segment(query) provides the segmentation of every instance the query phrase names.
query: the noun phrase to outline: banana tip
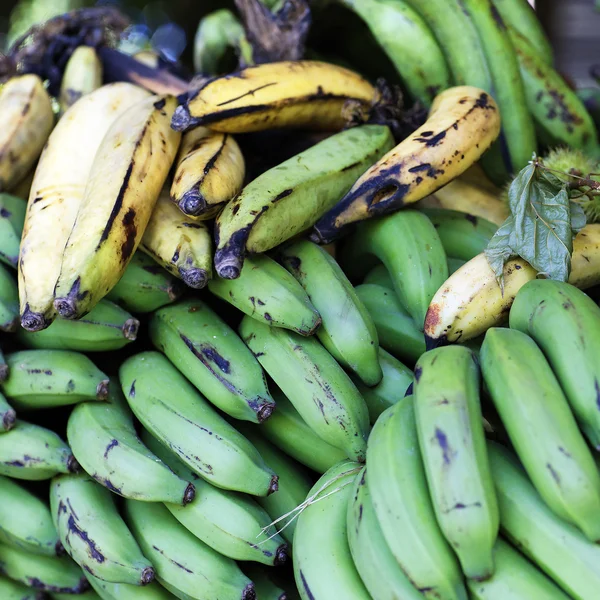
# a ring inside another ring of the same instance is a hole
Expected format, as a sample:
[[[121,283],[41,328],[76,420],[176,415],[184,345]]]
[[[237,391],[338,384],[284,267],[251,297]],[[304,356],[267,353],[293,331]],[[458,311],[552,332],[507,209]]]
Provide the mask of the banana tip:
[[[274,565],[275,566],[283,565],[287,561],[288,557],[288,548],[287,544],[283,544],[278,547],[275,554]]]
[[[34,312],[30,310],[29,305],[27,305],[24,311],[21,316],[21,324],[22,328],[28,331],[32,332],[36,332],[42,330],[46,328],[50,325],[50,321],[45,318],[43,314]]]
[[[254,583],[251,582],[246,586],[242,592],[241,600],[256,600],[257,597],[256,594]]]
[[[199,192],[197,189],[193,188],[184,193],[178,203],[179,209],[185,214],[189,216],[198,216],[207,210],[207,203],[204,197]]]
[[[208,281],[208,275],[205,269],[198,268],[185,268],[179,267],[179,273],[183,280],[186,285],[194,289],[201,289],[205,287]]]
[[[275,405],[273,402],[269,402],[265,401],[259,408],[257,411],[257,418],[259,423],[262,423],[268,419],[272,414],[275,409]]]
[[[13,428],[16,421],[16,412],[12,409],[5,411],[2,420],[3,431],[8,431]]]
[[[279,476],[274,474],[271,478],[270,484],[267,492],[267,496],[273,493],[278,491],[278,484]]]
[[[189,128],[191,121],[191,117],[190,113],[188,109],[185,105],[180,105],[175,109],[171,122],[171,127],[176,131],[182,132]]]
[[[68,319],[72,319],[76,317],[77,310],[73,299],[68,297],[62,298],[56,298],[54,302],[54,306],[59,315],[64,318]]]
[[[75,473],[79,472],[81,469],[80,465],[75,457],[71,454],[68,458],[67,460],[67,464],[66,464],[68,472]]]
[[[122,331],[125,338],[130,341],[136,341],[138,332],[139,331],[140,321],[134,318],[130,318],[125,321]]]
[[[98,383],[96,390],[96,398],[99,400],[107,400],[109,393],[110,383],[108,379],[104,379]]]
[[[0,382],[2,382],[6,381],[9,375],[9,368],[7,364],[0,364]]]
[[[140,580],[140,585],[146,585],[150,583],[154,580],[155,576],[155,572],[153,567],[150,566],[143,569]]]
[[[182,503],[184,506],[188,504],[194,500],[196,493],[195,486],[191,483],[189,483],[186,488],[183,496]]]

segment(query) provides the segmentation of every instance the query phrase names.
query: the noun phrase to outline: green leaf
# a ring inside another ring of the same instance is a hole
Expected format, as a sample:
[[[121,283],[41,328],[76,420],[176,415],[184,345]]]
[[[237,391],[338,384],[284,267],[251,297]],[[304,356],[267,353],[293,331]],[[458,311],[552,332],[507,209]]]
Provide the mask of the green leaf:
[[[571,228],[574,236],[585,227],[586,223],[586,215],[583,208],[579,203],[570,200],[571,224]]]
[[[510,245],[510,238],[514,225],[514,220],[511,214],[499,228],[491,239],[485,251],[486,258],[496,277],[498,282],[502,287],[503,281],[503,268],[505,263],[516,256]]]

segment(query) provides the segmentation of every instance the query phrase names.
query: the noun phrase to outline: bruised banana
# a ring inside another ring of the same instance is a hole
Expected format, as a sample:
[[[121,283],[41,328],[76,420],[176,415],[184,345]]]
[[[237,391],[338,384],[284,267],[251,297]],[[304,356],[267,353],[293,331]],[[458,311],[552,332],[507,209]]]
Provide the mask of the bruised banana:
[[[175,164],[174,178],[170,190],[171,199],[185,215],[203,220],[209,219],[216,215],[224,204],[236,196],[242,188],[245,175],[245,161],[239,146],[233,137],[226,133],[219,133],[203,127],[199,127],[182,135],[181,146]]]
[[[9,79],[0,90],[0,192],[9,191],[25,177],[40,155],[54,124],[54,116],[50,98],[40,78],[32,73]]]
[[[16,268],[18,264],[19,247],[25,218],[26,208],[26,204],[20,197],[5,193],[0,193],[0,261],[11,267]]]
[[[362,173],[392,147],[393,141],[389,127],[377,125],[363,125],[333,135],[277,166],[267,171],[248,184],[236,198],[229,202],[217,218],[215,229],[217,248],[215,255],[216,270],[221,277],[232,279],[239,277],[245,254],[265,252],[310,227],[342,197]]]
[[[0,579],[0,596],[5,600],[47,600],[44,592],[35,589],[2,576]],[[83,600],[87,599],[82,596]]]
[[[141,239],[177,151],[180,135],[170,128],[170,119],[176,105],[176,98],[168,96],[151,96],[133,105],[112,123],[97,150],[75,221],[64,250],[58,279],[56,283],[54,306],[58,313],[65,318],[76,319],[87,313],[118,282]]]
[[[178,131],[184,131],[200,125],[207,126],[216,131],[228,133],[243,133],[276,128],[289,127],[301,129],[323,129],[333,131],[341,129],[346,123],[343,107],[350,100],[367,110],[378,98],[378,94],[372,85],[355,72],[339,66],[323,62],[302,60],[267,63],[252,67],[221,77],[211,79],[189,97],[185,103],[176,110],[173,119],[173,128]]]
[[[0,263],[0,331],[5,332],[13,332],[17,330],[19,325],[18,310],[19,296],[17,284],[13,275]]]
[[[101,87],[103,78],[103,66],[94,47],[87,46],[79,46],[73,52],[66,65],[62,79],[59,100],[61,114],[63,113],[83,96],[88,94]]]
[[[13,428],[16,420],[16,414],[15,410],[11,407],[5,398],[1,393],[0,395],[0,433],[8,431]],[[0,380],[3,381],[7,378],[5,378]]]
[[[95,160],[96,153],[112,123],[132,105],[149,96],[145,90],[129,83],[116,83],[107,85],[83,98],[64,115],[52,133],[41,157],[32,183],[21,244],[19,267],[19,285],[21,309],[21,323],[23,328],[32,331],[43,329],[51,323],[55,315],[53,304],[54,290],[60,271],[60,265],[67,241],[83,199],[87,182]],[[111,180],[112,174],[103,183]]]
[[[163,190],[157,201],[141,240],[139,248],[154,259],[170,273],[182,279],[187,286],[196,289],[202,289],[212,276],[212,238],[210,230],[204,223],[194,221],[182,214],[180,210],[170,202],[167,190]]]
[[[459,175],[480,158],[500,133],[500,118],[498,109],[493,99],[481,89],[467,86],[449,88],[436,97],[431,108],[428,121],[384,156],[356,180],[349,192],[315,224],[311,238],[320,243],[328,243],[340,236],[353,223],[392,212],[424,198]]]

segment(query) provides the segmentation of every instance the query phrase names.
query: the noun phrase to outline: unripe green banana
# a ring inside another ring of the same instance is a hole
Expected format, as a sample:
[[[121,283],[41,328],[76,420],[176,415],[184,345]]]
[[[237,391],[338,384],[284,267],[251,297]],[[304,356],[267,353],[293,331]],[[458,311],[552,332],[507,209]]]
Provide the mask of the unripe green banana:
[[[8,431],[14,427],[15,422],[16,418],[16,414],[15,410],[11,407],[4,396],[0,392],[0,433]],[[0,378],[0,382],[2,381]]]
[[[4,193],[0,193],[0,261],[14,268],[17,268],[20,241],[24,223],[27,204],[19,197]]]
[[[466,262],[465,260],[457,258],[449,257],[447,258],[448,266],[448,270],[449,276],[451,275],[463,266]]]
[[[242,566],[244,572],[254,583],[257,598],[263,600],[290,600],[290,598],[283,589],[279,588],[269,577],[270,571],[259,565],[251,563],[248,563]]]
[[[534,485],[549,507],[560,517],[580,528],[591,541],[600,543],[600,473],[571,412],[564,394],[542,352],[531,338],[519,331],[503,328],[490,328],[486,334],[481,350],[481,366],[486,385],[516,451]]]
[[[356,232],[346,244],[342,263],[350,277],[360,277],[371,265],[374,259],[379,259],[386,267],[394,283],[394,287],[402,304],[410,314],[418,327],[422,329],[428,306],[435,293],[448,277],[446,256],[441,240],[429,218],[420,212],[412,210],[404,210],[383,218],[366,221],[359,224]]]
[[[95,48],[88,46],[79,46],[72,53],[65,67],[61,85],[59,101],[60,105],[61,113],[63,113],[83,96],[92,92],[102,86],[103,70],[102,64]]]
[[[40,349],[59,349],[86,352],[118,350],[136,339],[140,322],[126,311],[110,301],[102,299],[86,316],[74,321],[62,319],[55,320],[48,328],[35,332],[30,332],[21,328],[18,331],[18,338],[26,347]]]
[[[467,596],[457,560],[438,525],[430,497],[417,435],[413,396],[408,396],[385,411],[377,421],[369,439],[367,458],[369,474],[368,485],[374,509],[385,540],[397,562],[410,580],[423,594],[425,598],[440,600],[466,600]]]
[[[149,326],[150,337],[155,347],[164,353],[170,360],[212,404],[237,419],[261,422],[269,418],[275,405],[269,393],[264,373],[260,365],[236,333],[210,308],[201,300],[190,300],[160,309],[152,316]]]
[[[378,264],[378,265],[372,268],[366,275],[363,280],[363,284],[369,284],[378,285],[389,289],[394,290],[394,285],[391,277],[386,267],[382,264]]]
[[[233,280],[216,277],[208,282],[208,289],[217,296],[233,305],[247,315],[276,327],[290,329],[302,335],[312,335],[322,323],[319,314],[306,293],[298,283],[283,267],[264,254],[247,257],[238,278]]]
[[[4,393],[15,407],[30,410],[68,405],[87,400],[104,400],[108,397],[109,381],[107,376],[103,373],[83,354],[65,350],[23,350],[7,355],[7,363],[10,369],[8,379],[0,385]]]
[[[474,579],[486,579],[494,573],[492,550],[498,534],[499,519],[497,501],[490,473],[479,396],[480,375],[474,356],[469,349],[459,346],[448,346],[429,351],[420,358],[415,368],[415,412],[419,442],[436,517],[443,533],[457,554],[465,576]]]
[[[245,316],[240,325],[240,334],[261,364],[314,432],[328,443],[345,451],[348,457],[361,461],[365,459],[366,443],[369,427],[368,411],[365,402],[349,377],[317,340],[300,336],[287,330],[270,327]]]
[[[113,583],[101,580],[86,572],[86,576],[93,589],[102,600],[176,600],[176,597],[155,581],[145,586],[135,586],[127,584]],[[77,600],[74,598],[70,599],[66,598],[63,600]]]
[[[53,478],[50,488],[50,503],[53,520],[65,550],[84,570],[104,580],[135,585],[144,585],[154,580],[154,569],[139,547],[119,514],[111,492],[94,481],[86,474],[64,475]]]
[[[101,596],[98,595],[94,590],[90,589],[76,596],[76,600],[101,600]],[[73,600],[73,594],[55,593],[51,593],[52,600]]]
[[[186,380],[166,358],[157,352],[146,352],[129,358],[121,365],[119,373],[122,389],[133,412],[147,430],[169,448],[192,470],[211,483],[219,487],[261,496],[277,491],[277,476],[267,468],[259,454],[252,444],[222,418]]]
[[[5,332],[13,332],[17,330],[18,326],[18,290],[16,281],[13,275],[0,263],[0,331]]]
[[[58,473],[69,473],[77,470],[79,466],[70,449],[55,432],[37,425],[18,420],[11,430],[0,435],[0,474],[13,478],[33,481],[49,479]]]
[[[600,354],[600,308],[587,295],[571,285],[551,280],[534,280],[524,285],[517,294],[510,312],[510,327],[521,331],[531,336],[543,351],[561,386],[581,427],[595,449],[600,449],[600,366],[597,361]]]
[[[26,586],[10,579],[4,577],[0,577],[0,597],[4,600],[45,600],[46,598],[44,592]]]
[[[201,600],[212,598],[221,600],[252,600],[255,596],[253,584],[240,570],[234,561],[221,555],[198,539],[176,520],[165,507],[155,503],[149,503],[127,500],[125,504],[125,513],[127,521],[145,555],[149,556],[155,568],[158,581],[179,598]]]
[[[378,385],[383,375],[378,358],[379,343],[376,329],[369,314],[356,294],[351,284],[335,260],[326,250],[307,240],[300,240],[281,249],[279,255],[280,260],[286,268],[299,282],[307,293],[312,303],[321,315],[322,323],[316,334],[318,338],[333,357],[343,366],[354,372],[368,386]]]
[[[135,252],[122,277],[107,295],[106,299],[111,301],[134,313],[148,313],[175,301],[183,294],[185,286],[181,281],[171,275],[151,258],[140,252]]]

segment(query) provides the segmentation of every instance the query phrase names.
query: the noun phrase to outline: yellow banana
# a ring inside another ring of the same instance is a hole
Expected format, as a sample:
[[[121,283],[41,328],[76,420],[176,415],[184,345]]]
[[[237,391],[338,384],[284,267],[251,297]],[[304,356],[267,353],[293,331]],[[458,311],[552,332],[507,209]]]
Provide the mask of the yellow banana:
[[[212,275],[212,237],[207,225],[201,222],[196,222],[182,214],[180,210],[170,202],[168,189],[164,189],[159,198],[148,223],[140,244],[140,249],[153,258],[168,271],[181,279],[190,287],[198,289],[203,288]]]
[[[133,56],[137,61],[151,68],[156,69],[160,67],[160,59],[159,55],[155,52],[151,50],[142,50],[135,53]]]
[[[384,156],[361,176],[346,195],[315,224],[313,240],[327,243],[338,237],[346,227],[355,222],[396,211],[407,204],[415,202],[434,192],[459,175],[480,158],[500,133],[500,114],[492,97],[479,88],[467,86],[460,86],[446,89],[435,98],[427,122]]]
[[[63,113],[78,100],[83,96],[88,94],[101,87],[103,73],[102,64],[94,48],[87,46],[79,46],[72,54],[67,63],[61,84],[60,95],[59,101],[61,113]]]
[[[181,146],[176,162],[176,168],[171,189],[171,199],[184,214],[202,219],[210,219],[222,208],[222,204],[229,201],[241,190],[245,175],[245,165],[243,156],[235,139],[229,134],[215,132],[203,127],[198,127],[183,135]]]
[[[37,75],[30,74],[10,79],[0,90],[0,192],[9,190],[25,177],[40,155],[54,124],[54,116],[50,98],[41,80]]]
[[[127,83],[115,83],[106,86],[88,95],[65,113],[50,136],[39,162],[32,184],[21,243],[19,266],[19,287],[22,327],[33,332],[49,326],[55,315],[53,304],[55,286],[58,279],[63,252],[84,196],[85,188],[98,148],[114,120],[131,106],[151,95],[140,87]]]
[[[118,282],[141,239],[178,149],[180,134],[171,129],[170,121],[177,102],[173,96],[151,96],[134,105],[113,123],[98,149],[76,220],[64,251],[59,278],[56,285],[54,306],[59,314],[66,318],[78,318],[87,313]]]
[[[199,125],[205,125],[216,131],[231,133],[243,133],[285,127],[312,129],[339,130],[346,124],[342,108],[349,99],[367,107],[377,99],[378,94],[372,85],[355,72],[339,66],[319,61],[285,61],[264,64],[247,68],[235,73],[209,80],[175,111],[173,126],[177,131],[184,131]]]
[[[506,322],[515,296],[523,285],[537,276],[536,272],[525,260],[519,259],[508,261],[504,268],[504,289],[502,290],[483,252],[465,264],[452,275],[437,292],[428,309],[424,329],[428,347],[433,347],[448,342],[462,342],[477,337],[491,327]],[[581,289],[586,289],[600,283],[600,224],[588,224],[575,236],[569,283]]]

